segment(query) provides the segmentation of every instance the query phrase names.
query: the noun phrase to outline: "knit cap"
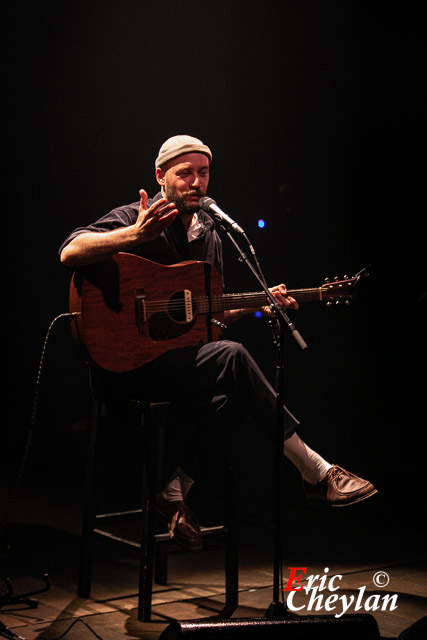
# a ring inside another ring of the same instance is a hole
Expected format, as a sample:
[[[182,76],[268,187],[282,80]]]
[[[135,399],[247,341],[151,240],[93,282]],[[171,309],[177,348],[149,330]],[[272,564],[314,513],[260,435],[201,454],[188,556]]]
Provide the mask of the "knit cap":
[[[196,152],[205,154],[209,159],[210,163],[212,159],[212,154],[209,148],[199,139],[186,135],[177,135],[166,140],[160,148],[158,156],[155,162],[156,169],[163,166],[168,161],[183,154],[192,153]]]

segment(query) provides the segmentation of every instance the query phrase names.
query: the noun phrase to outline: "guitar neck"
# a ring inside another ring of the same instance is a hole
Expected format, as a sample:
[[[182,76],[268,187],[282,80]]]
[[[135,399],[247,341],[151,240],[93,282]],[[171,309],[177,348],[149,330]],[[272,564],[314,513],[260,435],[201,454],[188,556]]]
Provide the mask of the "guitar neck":
[[[211,310],[216,313],[228,310],[246,308],[257,308],[267,304],[266,296],[265,292],[251,292],[249,293],[235,293],[213,296],[211,302],[212,305]],[[320,286],[316,288],[288,290],[288,295],[292,297],[298,302],[303,302],[318,301],[322,300],[322,290]],[[197,299],[197,308],[200,313],[207,312],[209,303],[208,298],[203,297]]]

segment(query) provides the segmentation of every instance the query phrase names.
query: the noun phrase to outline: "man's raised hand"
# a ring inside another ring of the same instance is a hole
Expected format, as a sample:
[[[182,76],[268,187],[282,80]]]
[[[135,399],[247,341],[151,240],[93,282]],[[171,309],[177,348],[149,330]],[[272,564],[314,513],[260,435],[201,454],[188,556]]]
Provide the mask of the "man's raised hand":
[[[174,220],[178,214],[175,204],[168,202],[166,198],[159,199],[148,208],[148,196],[145,190],[143,189],[139,190],[140,197],[140,202],[137,222],[135,224],[141,242],[147,242],[155,239],[160,236],[164,229],[168,227]]]

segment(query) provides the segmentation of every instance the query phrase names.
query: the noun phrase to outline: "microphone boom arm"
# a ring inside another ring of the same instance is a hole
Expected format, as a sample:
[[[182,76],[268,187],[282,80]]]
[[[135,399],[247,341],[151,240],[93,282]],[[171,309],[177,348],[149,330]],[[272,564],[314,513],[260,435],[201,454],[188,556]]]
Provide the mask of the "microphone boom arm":
[[[239,245],[227,229],[222,225],[223,229],[240,254],[242,261],[244,261],[257,279],[264,291],[270,303],[270,308],[282,319],[296,341],[302,349],[308,348],[308,346],[296,328],[268,288],[268,287],[263,276],[257,271]],[[249,242],[245,234],[243,233],[245,239]]]
[[[237,249],[242,259],[248,266],[263,288],[270,303],[270,308],[276,313],[276,317],[280,317],[284,322],[290,331],[292,335],[302,349],[306,349],[307,345],[289,318],[268,288],[265,279],[253,248],[242,228],[229,216],[219,208],[217,204],[212,198],[206,196],[199,199],[199,204],[200,208],[207,213],[221,226]],[[231,234],[230,231],[235,231],[242,235],[247,243],[257,266],[258,271],[254,267]]]

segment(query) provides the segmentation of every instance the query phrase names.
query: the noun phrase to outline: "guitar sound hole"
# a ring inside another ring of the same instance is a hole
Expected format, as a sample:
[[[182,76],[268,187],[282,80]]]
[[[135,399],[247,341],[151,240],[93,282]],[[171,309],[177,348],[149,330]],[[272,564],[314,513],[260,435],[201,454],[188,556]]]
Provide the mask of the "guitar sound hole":
[[[170,340],[178,337],[189,331],[194,325],[196,321],[196,302],[192,300],[190,291],[185,290],[178,291],[171,295],[168,301],[167,310],[155,313],[150,316],[148,324],[148,333],[153,341],[157,341]],[[186,302],[193,307],[187,310],[186,314]]]

